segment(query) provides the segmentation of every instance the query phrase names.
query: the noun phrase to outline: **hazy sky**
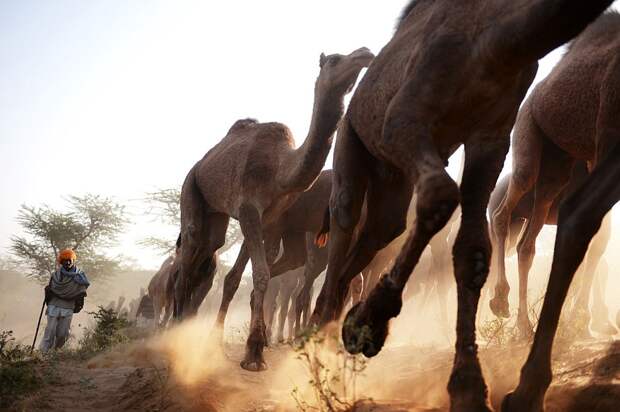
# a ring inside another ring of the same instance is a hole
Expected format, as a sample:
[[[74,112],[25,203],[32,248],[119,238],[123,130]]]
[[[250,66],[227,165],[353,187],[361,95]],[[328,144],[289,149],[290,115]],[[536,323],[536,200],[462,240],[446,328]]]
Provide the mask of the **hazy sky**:
[[[407,0],[383,2],[362,0],[316,1],[138,1],[40,1],[16,0],[0,2],[0,162],[3,170],[0,188],[0,255],[6,252],[10,236],[19,230],[14,218],[21,203],[62,205],[62,195],[92,193],[113,196],[119,201],[128,203],[136,223],[122,240],[122,253],[136,256],[144,267],[156,267],[162,258],[135,245],[136,241],[149,235],[166,233],[175,237],[174,230],[149,221],[137,199],[157,188],[180,186],[188,170],[211,146],[218,142],[236,119],[248,117],[285,123],[291,128],[299,144],[305,136],[312,108],[313,90],[321,51],[346,53],[365,45],[376,53],[390,39],[396,19]],[[558,50],[544,60],[537,80],[545,76],[561,54]]]

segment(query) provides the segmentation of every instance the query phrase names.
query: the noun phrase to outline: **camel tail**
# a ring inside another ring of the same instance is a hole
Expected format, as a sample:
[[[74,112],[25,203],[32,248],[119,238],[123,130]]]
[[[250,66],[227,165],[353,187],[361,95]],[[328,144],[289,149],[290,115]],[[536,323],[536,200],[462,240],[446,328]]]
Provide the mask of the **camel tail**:
[[[499,51],[499,55],[492,53],[495,57],[506,58],[505,62],[516,64],[533,62],[541,58],[554,49],[569,41],[583,30],[611,5],[614,0],[543,0],[537,2],[533,2],[532,5],[515,13],[497,30],[490,32],[495,51]]]
[[[324,213],[324,215],[321,229],[320,229],[315,238],[315,243],[318,247],[322,248],[326,246],[328,241],[329,234],[330,228],[330,216],[331,218],[329,207],[327,207]]]

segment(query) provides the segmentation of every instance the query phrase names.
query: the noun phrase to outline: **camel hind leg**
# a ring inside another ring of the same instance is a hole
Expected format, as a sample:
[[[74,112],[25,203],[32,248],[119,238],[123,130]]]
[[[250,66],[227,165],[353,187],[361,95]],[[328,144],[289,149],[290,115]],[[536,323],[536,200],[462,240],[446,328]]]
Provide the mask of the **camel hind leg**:
[[[513,170],[510,180],[508,190],[497,209],[492,216],[492,231],[494,243],[497,249],[496,255],[496,281],[494,297],[488,302],[491,310],[496,316],[506,318],[510,317],[508,295],[510,288],[506,276],[505,262],[506,250],[506,243],[513,210],[521,199],[533,186],[538,177],[540,167],[540,163],[545,137],[536,124],[531,112],[530,100],[526,100],[517,117],[513,140]]]
[[[342,270],[352,242],[355,228],[359,223],[362,213],[364,198],[368,182],[369,165],[372,161],[370,155],[346,118],[341,121],[334,151],[333,185],[329,203],[330,215],[329,233],[328,264],[325,282],[318,296],[315,308],[310,319],[310,323],[316,325],[323,325],[335,318],[335,298]]]
[[[198,296],[193,293],[205,285],[205,281],[209,287],[202,291],[206,296],[216,269],[216,251],[224,244],[226,232],[230,216],[220,213],[199,211],[206,214],[199,221],[199,225],[190,223],[182,233],[183,238],[180,250],[180,260],[179,271],[175,285],[175,314],[180,317],[195,315],[202,300],[198,301]]]
[[[279,299],[278,328],[276,338],[277,342],[284,342],[284,330],[286,321],[288,317],[290,301],[297,285],[297,274],[299,269],[290,271],[283,275],[281,281],[281,286],[278,301]]]
[[[596,270],[600,265],[601,260],[610,238],[611,232],[611,214],[608,214],[604,219],[600,229],[590,243],[583,266],[582,283],[575,302],[571,311],[572,313],[571,318],[581,326],[580,330],[584,337],[590,337],[590,333],[588,328],[589,324],[594,332],[605,335],[614,335],[617,331],[615,327],[609,323],[607,310],[605,306],[599,286],[600,279],[603,275],[601,270]],[[590,296],[592,293],[592,309],[590,313]]]
[[[241,279],[249,258],[247,243],[244,241],[234,264],[225,277],[224,281],[222,299],[218,313],[215,326],[215,333],[219,334],[217,340],[221,342],[223,338],[223,334],[226,316],[231,302],[238,289]]]
[[[549,211],[553,202],[568,182],[574,162],[571,157],[549,141],[545,141],[543,145],[539,175],[534,187],[534,204],[530,217],[527,222],[524,233],[517,245],[519,278],[519,300],[517,320],[518,329],[522,338],[530,338],[533,332],[528,313],[527,291],[529,272],[531,268],[535,254],[535,245],[537,237],[546,222]]]
[[[345,301],[350,288],[351,281],[370,263],[377,253],[403,232],[406,227],[406,218],[412,194],[412,187],[402,174],[395,173],[386,179],[372,175],[366,196],[367,203],[366,218],[356,241],[353,245],[344,261],[337,279],[336,288],[332,290],[329,302],[331,303],[329,317],[324,318],[324,323],[338,319],[342,313]],[[359,307],[359,303],[354,307]]]
[[[383,157],[404,174],[403,183],[390,187],[379,179],[376,186],[371,186],[381,196],[371,197],[367,200],[368,208],[376,208],[376,213],[368,212],[368,220],[373,219],[367,232],[362,232],[361,241],[376,241],[375,234],[387,234],[394,229],[385,224],[398,224],[402,231],[406,225],[406,217],[414,181],[417,188],[416,218],[414,227],[389,274],[383,276],[365,301],[352,308],[347,314],[342,330],[342,338],[349,353],[363,353],[370,358],[379,353],[387,337],[389,320],[399,314],[402,306],[402,293],[407,281],[430,239],[445,226],[459,203],[458,187],[445,170],[443,160],[438,152],[427,124],[411,120],[422,113],[412,113],[411,99],[415,84],[408,84],[403,87],[392,100],[384,125],[382,140],[378,144]],[[386,244],[401,233],[399,232],[388,238]],[[404,199],[409,196],[405,204]]]
[[[522,369],[519,383],[516,389],[505,397],[502,404],[502,412],[542,412],[545,393],[552,380],[551,361],[551,354],[554,337],[557,329],[564,301],[576,270],[585,256],[589,243],[600,227],[604,217],[620,198],[620,142],[615,147],[602,163],[596,167],[581,188],[564,201],[560,207],[553,259],[549,281],[533,343],[528,357]]]
[[[314,281],[327,266],[327,250],[314,244],[314,234],[308,232],[306,235],[307,259],[303,275],[302,286],[295,300],[295,335],[299,335],[302,329],[308,325],[311,309],[312,294]]]

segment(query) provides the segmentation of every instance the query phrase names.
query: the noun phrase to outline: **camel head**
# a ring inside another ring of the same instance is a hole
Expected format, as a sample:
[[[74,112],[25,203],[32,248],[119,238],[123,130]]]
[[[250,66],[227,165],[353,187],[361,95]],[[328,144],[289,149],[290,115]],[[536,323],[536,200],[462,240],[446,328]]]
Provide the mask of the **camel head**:
[[[320,61],[320,66],[321,70],[316,85],[319,90],[326,93],[333,92],[343,96],[351,91],[361,70],[369,66],[375,56],[368,48],[362,47],[347,55],[336,54],[326,55],[321,52]]]

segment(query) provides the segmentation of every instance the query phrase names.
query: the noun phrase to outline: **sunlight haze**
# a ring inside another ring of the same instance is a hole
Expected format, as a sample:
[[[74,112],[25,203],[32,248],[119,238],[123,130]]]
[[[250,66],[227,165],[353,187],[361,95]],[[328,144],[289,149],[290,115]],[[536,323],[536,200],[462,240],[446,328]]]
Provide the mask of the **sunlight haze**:
[[[312,109],[314,81],[319,72],[319,53],[346,53],[365,45],[376,54],[391,37],[397,17],[406,1],[379,2],[354,0],[301,2],[281,1],[130,1],[66,1],[40,2],[23,0],[0,2],[0,163],[4,167],[0,187],[0,255],[7,254],[11,236],[21,231],[15,220],[20,204],[62,206],[64,195],[92,193],[110,196],[127,205],[133,221],[116,252],[135,257],[143,268],[158,268],[162,256],[135,244],[146,236],[163,234],[176,239],[177,230],[152,221],[140,200],[146,192],[161,188],[180,187],[189,168],[222,138],[234,120],[247,117],[289,125],[299,145],[305,137]],[[542,62],[537,81],[543,78],[562,55],[558,49]],[[454,176],[459,159],[449,166]],[[331,155],[325,167],[331,167]]]

